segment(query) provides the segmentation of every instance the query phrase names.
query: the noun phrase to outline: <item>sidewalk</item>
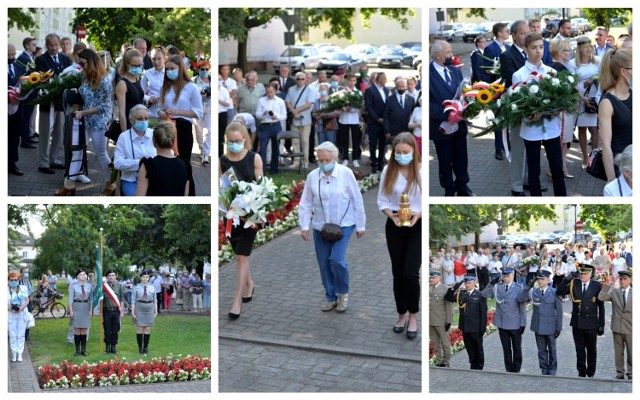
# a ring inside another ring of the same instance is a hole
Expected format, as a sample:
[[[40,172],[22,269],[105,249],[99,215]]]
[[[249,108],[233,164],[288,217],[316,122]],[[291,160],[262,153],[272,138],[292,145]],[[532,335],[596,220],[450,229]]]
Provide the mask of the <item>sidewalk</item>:
[[[231,322],[227,316],[235,288],[235,264],[231,263],[219,269],[219,392],[347,392],[398,391],[419,392],[421,388],[421,330],[417,339],[410,341],[405,336],[393,333],[391,329],[396,318],[390,263],[384,233],[384,217],[376,208],[377,187],[363,194],[367,218],[367,231],[362,239],[352,236],[347,256],[350,267],[350,288],[349,309],[343,314],[320,311],[324,295],[312,242],[303,242],[299,230],[294,230],[255,250],[251,256],[252,274],[256,287],[253,301],[244,304],[240,318]]]
[[[54,196],[55,191],[64,185],[64,170],[54,169],[55,174],[46,174],[38,171],[38,149],[30,149],[19,147],[19,160],[17,164],[25,176],[8,175],[8,196]],[[88,176],[92,182],[87,184],[77,183],[76,196],[99,196],[102,192],[110,174],[108,170],[101,167],[95,154],[91,142],[87,151],[89,172]],[[194,137],[194,146],[191,161],[197,196],[211,196],[211,163],[217,162],[216,157],[210,158],[210,165],[202,166],[200,151]],[[113,160],[115,146],[110,140],[108,153]]]
[[[532,312],[527,313],[527,326],[522,342],[523,363],[520,374],[505,373],[502,348],[497,331],[484,338],[485,367],[483,371],[470,371],[467,352],[463,349],[452,357],[450,369],[429,367],[429,392],[460,392],[460,388],[451,386],[451,382],[466,382],[464,392],[490,392],[495,393],[518,392],[555,392],[572,393],[611,392],[632,393],[632,381],[615,379],[616,374],[614,358],[612,333],[610,329],[611,311],[611,302],[605,302],[605,333],[597,339],[597,367],[594,378],[580,378],[576,369],[576,355],[570,322],[572,305],[568,301],[563,304],[564,313],[562,334],[557,339],[558,372],[555,377],[541,375],[539,367],[534,333],[529,329]]]

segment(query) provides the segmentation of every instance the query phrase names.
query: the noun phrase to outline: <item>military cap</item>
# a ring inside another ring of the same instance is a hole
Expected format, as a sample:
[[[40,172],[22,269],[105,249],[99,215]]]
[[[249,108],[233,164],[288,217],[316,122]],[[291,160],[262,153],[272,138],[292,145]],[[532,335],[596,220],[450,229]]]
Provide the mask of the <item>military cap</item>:
[[[551,272],[547,270],[539,270],[536,277],[537,279],[542,278],[548,278],[551,276]]]
[[[629,271],[619,271],[618,274],[620,276],[626,276],[630,278],[632,277],[632,273]]]
[[[464,279],[466,281],[475,281],[477,279],[475,275],[474,275],[468,274],[470,275],[466,275]]]
[[[512,268],[503,268],[501,272],[502,275],[508,275],[514,272],[514,269]]]
[[[432,270],[429,273],[429,275],[430,277],[441,276],[441,272],[440,271]]]

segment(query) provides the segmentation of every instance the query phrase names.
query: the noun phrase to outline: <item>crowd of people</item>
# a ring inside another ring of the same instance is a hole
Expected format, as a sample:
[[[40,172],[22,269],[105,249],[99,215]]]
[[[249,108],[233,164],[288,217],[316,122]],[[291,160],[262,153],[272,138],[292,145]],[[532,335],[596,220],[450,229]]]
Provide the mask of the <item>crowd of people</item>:
[[[528,116],[528,120],[509,127],[506,133],[495,129],[495,158],[502,161],[507,155],[511,164],[510,188],[512,196],[526,196],[525,190],[529,190],[531,196],[540,196],[549,189],[541,184],[540,148],[544,145],[555,196],[567,196],[565,180],[575,177],[568,171],[566,154],[577,132],[582,158],[582,170],[588,169],[596,149],[602,149],[602,159],[607,181],[615,183],[603,192],[606,196],[631,196],[630,164],[623,164],[624,151],[631,152],[632,136],[632,25],[617,45],[607,43],[608,29],[602,26],[596,27],[595,44],[586,36],[577,37],[575,49],[571,41],[571,20],[559,20],[557,34],[549,40],[543,38],[543,32],[549,33],[550,25],[541,26],[541,20],[533,18],[527,22],[520,20],[513,22],[510,29],[506,23],[496,23],[493,27],[494,40],[490,44],[483,35],[475,39],[476,47],[471,55],[471,82],[482,81],[491,83],[501,79],[507,89],[528,80],[532,75],[553,74],[566,70],[576,77],[575,88],[579,101],[577,112],[570,114],[560,110],[551,115],[536,113]],[[469,196],[474,194],[469,186],[467,139],[469,121],[463,120],[457,122],[457,130],[451,132],[442,128],[443,121],[449,121],[451,111],[444,106],[443,102],[454,98],[459,88],[466,83],[461,70],[452,65],[453,55],[451,44],[437,39],[431,46],[430,85],[430,139],[434,142],[438,163],[440,185],[445,191],[445,196]],[[590,135],[590,150],[587,138],[587,130]],[[513,44],[506,43],[510,36]]]
[[[64,170],[64,184],[55,194],[59,196],[75,195],[77,182],[91,183],[82,149],[91,142],[101,168],[111,176],[104,186],[103,196],[114,195],[117,191],[124,196],[196,195],[195,182],[192,175],[192,152],[194,135],[199,146],[202,166],[208,165],[211,146],[211,85],[209,76],[211,65],[207,59],[198,57],[193,63],[175,46],[156,46],[148,54],[146,40],[138,38],[122,46],[122,52],[114,63],[108,51],[95,51],[80,41],[71,47],[70,40],[51,33],[44,38],[46,50],[40,57],[35,54],[37,38],[29,37],[23,40],[24,49],[17,59],[15,45],[9,44],[9,87],[18,87],[31,73],[49,71],[56,77],[78,74],[83,78],[78,90],[79,98],[73,101],[81,106],[73,112],[76,122],[72,125],[64,119],[71,113],[69,101],[60,97],[51,103],[41,104],[38,110],[28,103],[39,96],[38,88],[23,101],[11,100],[17,108],[9,117],[9,147],[8,172],[21,177],[24,173],[18,166],[18,148],[38,149],[38,169],[40,173],[54,175],[56,169]],[[116,153],[110,156],[108,151],[109,138],[116,144]],[[65,136],[74,148],[66,153],[64,149]],[[39,121],[37,134],[35,130],[36,115]]]
[[[368,149],[370,153],[370,165],[373,173],[382,171],[385,162],[386,148],[400,132],[412,132],[420,149],[422,116],[421,105],[421,66],[418,67],[419,77],[395,77],[393,91],[386,87],[387,75],[383,72],[369,74],[367,65],[361,65],[358,74],[346,74],[344,70],[338,70],[330,75],[324,70],[318,71],[316,81],[310,72],[299,71],[292,79],[288,65],[281,66],[277,76],[272,77],[266,86],[260,82],[257,72],[251,71],[245,74],[238,68],[233,69],[227,64],[219,67],[218,95],[219,135],[219,156],[223,156],[226,127],[233,122],[244,123],[250,134],[250,148],[261,156],[264,173],[276,174],[279,168],[285,166],[283,153],[303,154],[300,161],[293,159],[290,167],[307,169],[310,163],[317,163],[315,151],[316,144],[329,141],[339,149],[339,162],[345,166],[360,167],[362,150]],[[346,105],[333,110],[328,107],[332,94],[341,93],[357,93],[363,100],[360,104]],[[278,140],[279,134],[285,131],[295,131],[300,139]]]
[[[504,354],[504,367],[507,372],[520,372],[523,360],[522,339],[527,323],[526,304],[531,304],[533,310],[530,326],[535,335],[540,370],[543,375],[556,375],[559,368],[566,368],[557,359],[556,340],[563,331],[563,302],[572,302],[571,324],[576,353],[578,377],[594,377],[597,364],[597,338],[605,333],[605,301],[613,302],[610,326],[613,335],[616,375],[617,379],[632,379],[632,316],[631,287],[632,249],[627,251],[626,244],[601,246],[566,243],[561,251],[551,250],[546,247],[539,249],[528,247],[523,251],[520,247],[503,249],[498,245],[494,251],[487,247],[476,252],[472,245],[464,255],[455,249],[442,249],[430,257],[430,316],[429,325],[431,342],[435,349],[436,367],[449,367],[452,354],[449,332],[453,322],[454,304],[459,313],[458,326],[461,330],[471,369],[483,370],[484,362],[483,337],[487,329],[488,314],[487,299],[496,299],[493,323],[497,328]]]

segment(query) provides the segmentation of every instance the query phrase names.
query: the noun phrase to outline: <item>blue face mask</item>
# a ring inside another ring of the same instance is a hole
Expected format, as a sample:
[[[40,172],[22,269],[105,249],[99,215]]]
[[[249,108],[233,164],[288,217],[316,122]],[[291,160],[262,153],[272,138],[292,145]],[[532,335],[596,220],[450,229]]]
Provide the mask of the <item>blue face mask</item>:
[[[241,152],[244,148],[244,143],[229,143],[227,146],[227,147],[232,153],[237,154]]]
[[[14,288],[18,286],[18,282],[17,281],[13,281],[9,283],[9,286],[12,288]]]
[[[338,88],[339,84],[337,81],[332,81],[331,83],[331,87],[335,89],[336,88]]]
[[[325,165],[321,164],[319,164],[319,168],[324,172],[328,172],[333,170],[335,165],[335,163],[333,162]]]
[[[131,75],[138,76],[142,75],[143,71],[142,67],[130,67],[129,70],[129,72]]]
[[[134,124],[134,129],[139,132],[145,132],[149,125],[149,121],[136,121]]]
[[[324,90],[322,90],[321,92],[320,90],[320,94],[323,98],[324,97],[328,95],[328,91]]]
[[[29,278],[29,274],[30,273],[26,272],[24,273],[23,274],[24,279],[25,278]]]
[[[209,72],[207,71],[203,71],[199,72],[199,77],[203,79],[208,77],[209,76]]]
[[[629,79],[628,81],[629,89],[633,90],[632,89],[632,79]]]
[[[178,78],[178,74],[179,74],[178,70],[167,70],[166,73],[167,78],[171,80],[175,80]]]
[[[395,159],[400,165],[404,166],[409,164],[413,160],[413,156],[411,152],[410,154],[397,154],[395,155]]]

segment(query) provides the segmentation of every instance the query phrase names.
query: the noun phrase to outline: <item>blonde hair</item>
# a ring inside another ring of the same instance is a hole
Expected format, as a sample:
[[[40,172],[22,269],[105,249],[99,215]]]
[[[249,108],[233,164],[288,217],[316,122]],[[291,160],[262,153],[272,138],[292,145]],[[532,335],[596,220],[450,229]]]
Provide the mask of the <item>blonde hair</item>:
[[[160,148],[166,149],[167,148],[172,148],[174,141],[174,126],[170,122],[164,121],[159,121],[153,131],[153,139],[155,144]]]
[[[577,50],[575,56],[576,69],[582,64],[589,63],[596,64],[595,55],[593,51],[592,52],[590,58],[585,62],[582,58],[580,51],[581,46],[586,46],[591,47],[591,41],[588,37],[584,36],[580,36],[576,41],[577,45]]]
[[[124,76],[128,71],[131,64],[131,60],[136,57],[140,57],[142,60],[142,54],[138,50],[134,48],[129,48],[125,53],[121,61],[120,68],[119,66],[118,73],[120,76]]]
[[[234,121],[227,126],[225,130],[225,138],[228,138],[228,135],[232,132],[240,132],[244,139],[244,145],[245,149],[250,150],[251,148],[251,140],[250,136],[246,127],[243,123],[238,121]]]
[[[615,49],[607,51],[603,57],[600,66],[600,82],[601,90],[603,93],[614,87],[619,78],[625,79],[620,73],[621,69],[632,65],[632,49],[628,48],[624,49]]]
[[[392,145],[392,151],[390,159],[387,165],[387,170],[384,184],[382,189],[384,194],[391,194],[399,174],[400,166],[396,160],[395,162],[395,149],[398,144],[408,144],[413,150],[413,161],[409,165],[409,169],[406,180],[407,180],[407,186],[404,191],[407,193],[412,190],[421,189],[420,172],[421,157],[417,147],[416,141],[412,134],[408,132],[403,132],[395,136]]]
[[[549,47],[550,53],[552,56],[554,60],[558,60],[558,56],[560,55],[562,51],[566,50],[570,50],[570,43],[565,40],[560,39],[556,39],[551,42]]]

